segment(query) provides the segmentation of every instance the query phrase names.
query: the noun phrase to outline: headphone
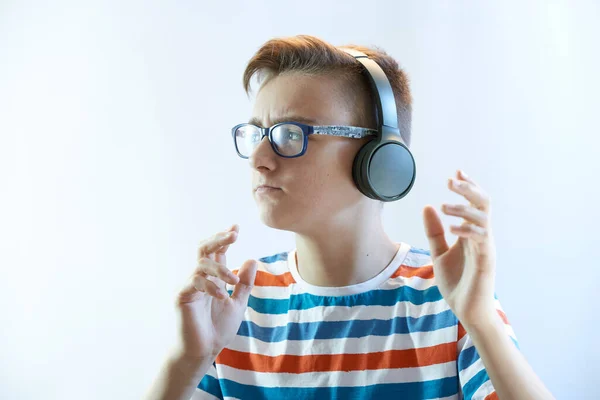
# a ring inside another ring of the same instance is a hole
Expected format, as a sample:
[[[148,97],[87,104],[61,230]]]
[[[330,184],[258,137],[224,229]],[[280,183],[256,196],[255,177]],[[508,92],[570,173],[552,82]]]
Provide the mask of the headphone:
[[[354,182],[360,191],[369,198],[389,202],[399,200],[408,194],[414,183],[416,175],[416,165],[413,155],[403,141],[398,128],[397,110],[394,95],[390,83],[381,67],[364,53],[353,49],[339,47],[339,49],[355,57],[363,66],[374,94],[377,116],[377,137],[361,147],[354,159],[352,173]]]

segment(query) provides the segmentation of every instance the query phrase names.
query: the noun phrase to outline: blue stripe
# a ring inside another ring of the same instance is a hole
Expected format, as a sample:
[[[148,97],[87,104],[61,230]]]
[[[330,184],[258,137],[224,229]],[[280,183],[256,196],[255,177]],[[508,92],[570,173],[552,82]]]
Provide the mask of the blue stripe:
[[[220,380],[224,395],[244,399],[285,399],[289,398],[302,399],[370,399],[376,398],[389,399],[395,398],[400,399],[427,399],[451,396],[458,394],[458,381],[456,376],[441,379],[421,382],[378,384],[366,386],[346,387],[266,387],[241,384],[231,380],[225,379]]]
[[[283,252],[274,255],[261,258],[258,261],[265,263],[273,263],[279,261],[287,261],[288,257],[288,252]]]
[[[458,371],[460,372],[474,364],[474,363],[480,359],[480,357],[474,345],[464,350],[460,351],[457,362],[458,364]],[[519,349],[518,343],[513,337],[509,336],[515,346]]]
[[[462,388],[464,400],[471,400],[474,394],[483,384],[489,380],[489,377],[485,369],[483,369],[469,380],[466,384],[464,384]]]
[[[285,326],[271,327],[262,327],[251,321],[242,321],[237,334],[241,336],[253,337],[264,342],[278,342],[289,340],[335,339],[344,338],[358,338],[368,336],[388,336],[394,334],[403,334],[419,332],[427,332],[458,325],[458,320],[451,310],[447,310],[440,313],[416,318],[412,317],[397,317],[386,320],[379,319],[338,321],[324,321],[297,323],[291,322]]]
[[[476,362],[480,357],[474,345],[464,350],[460,351],[457,362],[458,366],[458,372],[462,371],[470,366]]]
[[[248,306],[259,313],[268,314],[286,314],[290,310],[307,310],[316,307],[323,306],[327,307],[332,306],[341,306],[345,307],[362,306],[392,306],[401,301],[407,301],[413,304],[418,305],[441,300],[442,297],[436,285],[424,290],[419,290],[406,286],[402,286],[398,288],[389,290],[374,290],[356,295],[338,296],[318,296],[306,293],[297,295],[291,294],[289,298],[281,299],[260,298],[250,295],[248,302]],[[231,296],[232,290],[228,290]]]
[[[266,263],[271,263],[279,261],[287,261],[289,254],[292,250],[288,250],[290,251],[283,252],[269,256],[259,258],[259,261]],[[431,255],[430,250],[414,247],[409,248],[409,253],[413,253],[427,255]]]
[[[209,393],[214,396],[220,399],[224,399],[222,394],[220,385],[219,380],[210,375],[206,374],[200,382],[197,387],[202,390]]]
[[[422,248],[411,247],[409,252],[415,253],[418,254],[431,255],[430,252],[430,250],[420,249]]]

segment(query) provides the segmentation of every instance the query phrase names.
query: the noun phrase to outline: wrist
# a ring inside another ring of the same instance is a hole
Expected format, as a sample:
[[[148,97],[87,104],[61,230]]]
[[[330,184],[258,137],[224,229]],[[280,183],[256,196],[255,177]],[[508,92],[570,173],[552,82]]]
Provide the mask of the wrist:
[[[503,330],[503,322],[495,309],[480,314],[477,318],[475,318],[463,321],[460,321],[464,328],[471,336],[479,334],[483,335],[499,330]]]
[[[196,356],[190,356],[190,355],[178,350],[173,350],[168,357],[171,367],[187,375],[194,375],[203,374],[215,360],[218,353],[214,355]]]

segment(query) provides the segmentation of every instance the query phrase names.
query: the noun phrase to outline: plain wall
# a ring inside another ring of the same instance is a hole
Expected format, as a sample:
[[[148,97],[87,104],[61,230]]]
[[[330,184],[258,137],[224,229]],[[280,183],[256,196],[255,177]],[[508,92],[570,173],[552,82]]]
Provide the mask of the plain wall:
[[[417,164],[417,180],[408,197],[386,205],[383,213],[385,228],[393,239],[428,249],[422,221],[422,207],[462,200],[446,188],[446,179],[462,167],[492,196],[492,220],[497,249],[497,294],[517,334],[521,349],[539,376],[560,400],[599,398],[598,302],[600,215],[598,114],[600,85],[599,2],[537,1],[468,2],[372,1],[233,2],[167,1],[77,1],[33,2],[0,0],[0,398],[10,399],[138,399],[146,392],[175,337],[174,297],[194,268],[198,241],[237,222],[240,226],[239,240],[228,252],[229,267],[236,268],[246,259],[274,254],[294,246],[293,234],[261,225],[251,193],[250,167],[234,151],[230,127],[249,118],[252,104],[241,88],[245,63],[264,42],[274,37],[309,33],[337,45],[353,43],[380,47],[396,58],[409,75],[414,102],[412,147]],[[443,216],[446,228],[459,219]]]

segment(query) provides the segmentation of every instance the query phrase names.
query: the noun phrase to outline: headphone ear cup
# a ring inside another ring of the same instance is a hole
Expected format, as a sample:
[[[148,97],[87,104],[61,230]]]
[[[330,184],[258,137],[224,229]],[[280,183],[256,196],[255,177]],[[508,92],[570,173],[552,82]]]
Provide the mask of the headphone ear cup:
[[[394,142],[381,144],[381,140],[372,140],[361,147],[354,159],[352,173],[354,182],[360,192],[371,199],[385,201],[394,201],[403,198],[411,189],[415,181],[416,167],[412,154],[406,146]]]
[[[352,172],[354,183],[362,194],[372,199],[377,199],[373,193],[368,177],[368,162],[375,147],[379,140],[375,139],[368,142],[360,148],[354,159]]]
[[[393,201],[398,200],[405,196],[409,192],[415,181],[416,167],[413,156],[406,146],[397,142],[386,142],[369,152],[368,157],[363,160],[367,168],[366,177],[366,184],[374,197],[377,199],[385,201]]]

